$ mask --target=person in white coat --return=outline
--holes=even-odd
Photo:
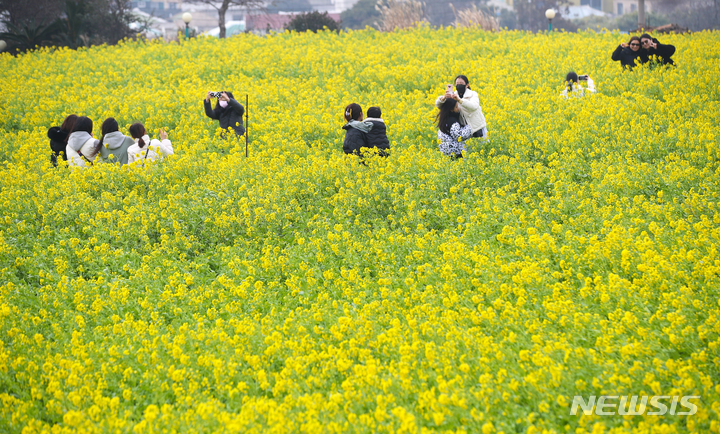
[[[579,75],[571,70],[566,76],[566,83],[565,88],[561,94],[565,99],[571,96],[582,97],[588,94],[596,94],[596,89],[593,80],[587,75]],[[583,88],[579,81],[579,80],[587,82],[587,87]]]
[[[66,153],[68,160],[69,167],[87,167],[92,165],[98,154],[99,148],[99,140],[94,139],[92,135],[93,127],[93,123],[91,119],[85,116],[82,116],[77,118],[71,134],[68,138],[66,149]]]
[[[139,123],[134,123],[129,129],[131,136],[134,140],[134,144],[129,147],[127,151],[128,157],[128,165],[136,161],[154,161],[160,157],[175,154],[171,143],[167,138],[167,133],[163,130],[160,131],[160,140],[154,139],[150,140],[143,124]]]
[[[486,121],[480,105],[478,93],[469,88],[469,79],[464,75],[458,75],[455,80],[456,92],[451,92],[451,86],[448,85],[449,88],[444,95],[439,96],[436,100],[435,104],[438,109],[442,108],[444,103],[447,98],[453,98],[458,102],[460,111],[460,119],[463,125],[470,125],[472,132],[472,137],[487,137]]]

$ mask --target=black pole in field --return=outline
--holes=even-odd
[[[248,145],[249,125],[249,97],[247,93],[246,96],[246,107],[245,105],[246,111],[246,134],[245,132],[246,140],[246,159],[248,156]]]

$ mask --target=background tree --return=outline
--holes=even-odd
[[[329,30],[335,31],[339,30],[340,26],[334,19],[329,16],[327,12],[321,13],[317,11],[306,13],[296,15],[289,21],[285,27],[288,30],[302,32],[311,31],[315,33],[319,30],[326,28]]]
[[[376,0],[360,0],[354,4],[353,7],[341,13],[341,19],[344,28],[357,29],[362,29],[368,26],[373,26],[380,19],[380,13],[375,6],[377,5],[378,1]]]
[[[217,0],[219,1],[211,0],[187,0],[188,3],[202,4],[211,6],[218,11],[218,26],[220,30],[219,38],[226,38],[226,18],[225,20],[226,13],[231,6],[238,6],[243,8],[247,11],[254,10],[265,10],[265,2],[261,0]]]
[[[16,26],[27,24],[34,22],[38,26],[46,25],[52,22],[62,13],[64,1],[56,0],[0,0],[0,19],[8,22]]]
[[[8,21],[5,22],[6,32],[0,33],[0,39],[4,40],[8,43],[9,51],[11,52],[16,50],[25,51],[44,46],[55,45],[54,40],[61,30],[60,22],[54,21],[47,25],[41,23],[37,23],[33,20],[29,20],[18,24],[14,24]]]
[[[273,0],[270,4],[266,9],[268,13],[277,13],[281,11],[286,12],[310,12],[313,10],[312,5],[308,0]]]

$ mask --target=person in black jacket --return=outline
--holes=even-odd
[[[676,50],[675,46],[667,44],[661,44],[656,38],[652,38],[649,34],[644,34],[640,36],[640,41],[643,49],[647,52],[647,56],[653,60],[653,62],[662,65],[675,65],[675,64],[671,57],[675,52]]]
[[[245,112],[245,108],[238,102],[234,98],[232,92],[222,91],[217,104],[213,110],[210,101],[213,96],[208,92],[204,101],[205,114],[212,119],[219,120],[220,126],[223,130],[227,130],[228,127],[232,127],[238,136],[245,134],[245,129],[242,118]]]
[[[77,115],[73,114],[67,116],[60,127],[51,127],[48,131],[47,135],[50,140],[50,145],[52,152],[51,157],[51,161],[54,167],[57,167],[57,157],[62,156],[63,161],[67,161],[67,156],[65,152],[66,149],[67,139],[71,132],[78,117]]]
[[[368,132],[374,127],[372,123],[368,122],[363,122],[363,112],[360,104],[352,103],[345,108],[344,117],[347,122],[342,128],[346,130],[346,134],[343,145],[343,149],[346,154],[354,154],[359,155],[362,148],[369,148]]]
[[[365,118],[365,122],[369,122],[373,124],[373,128],[367,133],[368,139],[368,143],[370,147],[375,147],[379,149],[379,155],[384,156],[388,156],[387,150],[389,150],[390,146],[389,140],[387,136],[387,130],[385,122],[381,117],[382,113],[380,107],[370,107],[367,111],[367,117]]]
[[[641,64],[647,62],[647,52],[641,48],[641,42],[639,37],[633,35],[627,44],[621,43],[612,54],[612,61],[620,61],[623,69],[627,69],[632,70],[633,67],[637,66],[636,61]]]

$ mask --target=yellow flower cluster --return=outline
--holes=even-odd
[[[720,219],[719,206],[720,32],[659,37],[677,47],[677,68],[622,71],[609,55],[627,36],[616,33],[540,34],[423,27],[392,33],[360,31],[196,39],[174,44],[130,42],[75,51],[44,49],[18,57],[0,56],[0,433],[132,432],[303,433],[335,432],[460,433],[720,432]],[[143,121],[152,137],[165,127],[177,154],[142,168],[100,164],[82,171],[51,167],[46,130],[71,113],[90,116],[98,127],[107,116],[115,116],[124,132],[133,121]],[[489,141],[469,140],[467,157],[453,162],[438,152],[434,101],[457,74],[467,74],[488,122]],[[696,415],[628,416],[570,415],[574,396],[699,395]],[[367,157],[364,165],[342,153],[344,107],[351,102],[381,106],[392,148],[390,158]],[[202,100],[208,90],[231,90],[241,103],[250,95],[249,158],[243,137],[225,138],[203,111]],[[599,94],[566,100],[559,96],[567,71],[591,74]]]

